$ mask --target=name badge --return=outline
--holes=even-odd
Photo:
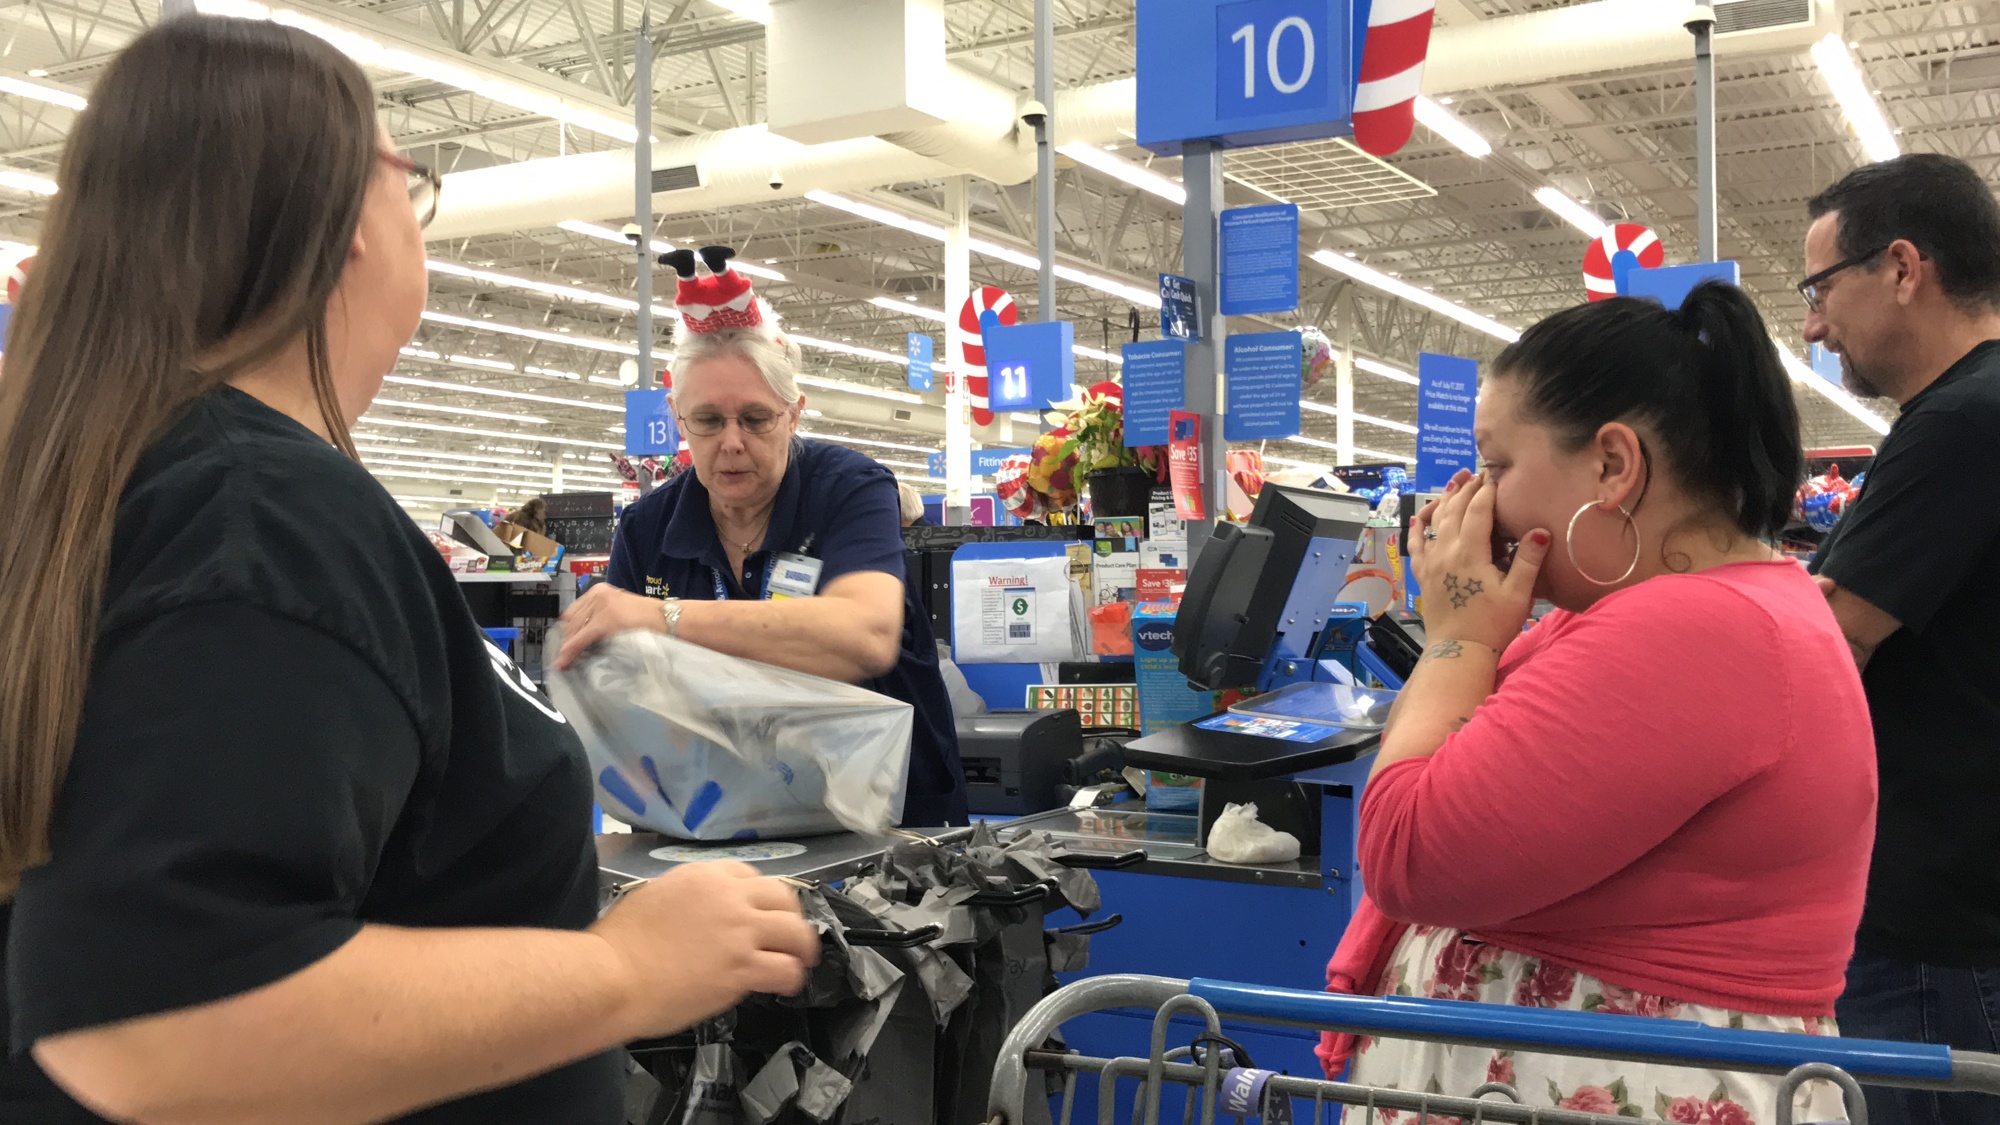
[[[810,597],[816,594],[823,566],[823,561],[794,553],[779,553],[772,556],[771,569],[766,581],[764,596],[772,600]]]

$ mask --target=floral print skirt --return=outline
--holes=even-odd
[[[1775,1121],[1778,1077],[1400,1040],[1364,1038],[1358,1043],[1351,1081],[1358,1084],[1463,1097],[1490,1081],[1513,1086],[1526,1104],[1693,1125],[1768,1125]],[[1832,1018],[1749,1014],[1652,995],[1612,985],[1562,966],[1468,938],[1462,931],[1418,926],[1405,933],[1384,973],[1382,994],[1692,1020],[1713,1026],[1797,1034],[1836,1035]],[[1816,1080],[1803,1086],[1793,1120],[1803,1123],[1847,1120],[1838,1087]],[[1417,1115],[1379,1109],[1377,1122],[1363,1122],[1363,1109],[1349,1109],[1345,1125],[1416,1125]],[[1431,1115],[1433,1125],[1459,1125],[1454,1119]]]

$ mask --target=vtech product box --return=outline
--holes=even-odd
[[[1179,668],[1179,659],[1170,649],[1177,609],[1164,602],[1136,606],[1133,617],[1135,674],[1140,728],[1145,735],[1205,717],[1215,710],[1214,693],[1191,689]],[[1199,779],[1157,772],[1151,775],[1146,798],[1149,809],[1191,812],[1199,808]]]

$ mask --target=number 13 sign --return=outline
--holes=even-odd
[[[680,439],[668,399],[668,390],[662,389],[626,391],[625,454],[630,455],[672,455],[678,452]]]
[[[1145,0],[1137,6],[1139,143],[1156,152],[1175,155],[1188,140],[1213,140],[1229,148],[1349,135],[1352,131],[1356,33],[1352,0]]]

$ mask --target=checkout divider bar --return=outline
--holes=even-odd
[[[1556,1053],[1784,1074],[1807,1063],[1832,1064],[1865,1082],[1895,1085],[1945,1085],[2000,1094],[2000,1057],[1963,1052],[1936,1045],[1834,1038],[1717,1028],[1690,1021],[1468,1003],[1420,998],[1357,996],[1197,979],[1188,982],[1187,993],[1208,1001],[1220,1014],[1365,1034],[1508,1048],[1539,1047]]]

